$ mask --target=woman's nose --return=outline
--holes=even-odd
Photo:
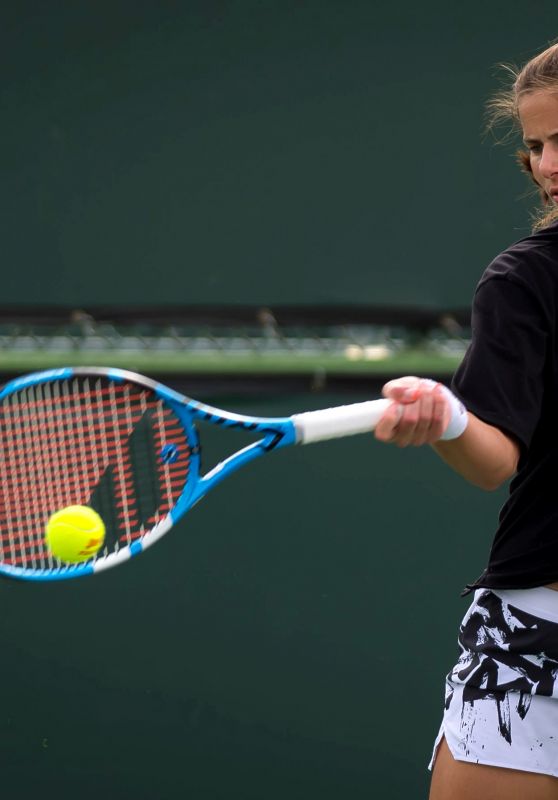
[[[539,164],[539,168],[542,175],[547,178],[551,177],[558,174],[558,143],[553,143],[545,146]]]

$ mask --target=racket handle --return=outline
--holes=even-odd
[[[394,402],[388,398],[370,401],[292,415],[292,419],[297,432],[297,442],[303,444],[369,432],[373,430],[385,411]]]

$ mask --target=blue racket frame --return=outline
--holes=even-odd
[[[194,400],[160,383],[133,372],[114,368],[92,367],[54,369],[33,373],[11,380],[0,391],[0,401],[10,395],[29,387],[58,380],[67,380],[77,377],[104,377],[117,383],[131,382],[151,390],[172,409],[180,421],[192,446],[189,471],[183,490],[174,506],[164,518],[140,538],[112,553],[81,564],[61,564],[50,569],[35,569],[14,566],[0,562],[0,574],[15,578],[38,581],[62,580],[90,575],[121,563],[138,555],[160,538],[215,486],[238,469],[270,451],[295,444],[297,440],[297,432],[292,419],[288,417],[274,418],[253,417],[225,411]],[[195,425],[196,421],[204,422],[227,428],[236,428],[262,437],[235,452],[202,475],[199,435]]]

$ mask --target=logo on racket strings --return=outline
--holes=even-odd
[[[170,464],[174,463],[178,459],[180,452],[178,446],[174,444],[167,444],[161,449],[160,453],[160,457],[164,464]]]

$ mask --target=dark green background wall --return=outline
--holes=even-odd
[[[132,563],[99,576],[65,584],[39,586],[5,581],[0,583],[3,700],[0,718],[0,760],[4,795],[24,800],[38,796],[60,799],[171,800],[188,797],[197,800],[321,800],[426,798],[427,762],[441,715],[444,677],[456,655],[457,627],[468,601],[459,597],[462,586],[482,570],[501,497],[474,490],[448,471],[429,450],[397,451],[364,436],[275,453],[224,482],[158,545]],[[270,402],[218,397],[219,402],[240,411],[280,415],[312,407],[347,402],[344,396],[325,395]],[[217,438],[208,430],[210,452],[217,448]],[[231,432],[227,446],[243,441]]]
[[[534,0],[528,5],[501,0],[455,4],[435,0],[402,4],[384,0],[267,0],[152,2],[124,0],[43,3],[23,1],[4,5],[0,13],[1,127],[0,225],[2,245],[2,302],[80,305],[166,303],[363,303],[433,306],[467,306],[479,273],[501,247],[528,231],[526,184],[512,163],[511,152],[481,141],[483,102],[496,88],[495,65],[502,61],[523,61],[548,42],[558,28],[555,0]]]

